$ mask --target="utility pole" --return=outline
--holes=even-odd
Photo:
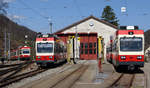
[[[6,58],[7,50],[7,40],[6,36],[7,38],[6,33],[6,29],[5,27],[4,36],[4,57],[6,60],[7,56]]]
[[[77,58],[78,52],[77,54],[78,50],[77,48],[79,47],[77,46],[78,44],[77,40],[78,42],[77,36],[78,38],[77,27],[78,26],[75,26],[75,30],[76,34],[75,33],[76,40],[75,44],[76,42],[76,46],[75,49],[76,47],[75,52],[75,64],[77,60]]]
[[[8,60],[10,60],[10,33],[8,33],[8,45],[9,43],[8,48]]]
[[[52,34],[52,24],[53,26],[52,21],[49,17],[48,22],[49,20],[50,30],[50,34]]]
[[[52,22],[50,22],[50,32],[52,35]]]

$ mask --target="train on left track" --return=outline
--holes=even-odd
[[[67,49],[66,45],[60,38],[55,35],[51,34],[38,34],[36,40],[35,46],[36,56],[36,63],[40,66],[46,66],[51,65],[57,63],[63,62],[66,61],[67,55]]]
[[[22,46],[16,49],[11,51],[10,56],[11,60],[30,60],[31,58],[31,47],[26,46]]]

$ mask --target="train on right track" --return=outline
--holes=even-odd
[[[132,70],[137,69],[141,67],[144,67],[144,32],[143,30],[135,29],[138,27],[132,26],[126,26],[122,27],[124,29],[121,29],[117,30],[113,36],[110,36],[110,42],[108,43],[106,51],[108,53],[106,54],[107,60],[108,62],[112,63],[116,70],[120,70],[120,69],[125,67],[126,68],[129,70]]]

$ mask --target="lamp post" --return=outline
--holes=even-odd
[[[7,58],[6,53],[7,55],[7,49],[6,45],[7,43],[6,36],[7,38],[6,33],[6,29],[5,27],[4,38],[5,42],[4,43],[4,58],[6,59]]]
[[[8,33],[8,60],[10,60],[10,46],[11,48],[10,43],[10,33]]]
[[[76,44],[75,49],[76,47],[75,52],[75,64],[77,60],[77,58],[78,52],[77,54],[78,50],[77,48],[79,47],[77,46],[78,44],[77,40],[78,42],[77,36],[78,38],[77,27],[76,25],[75,27],[75,31],[76,35],[75,33],[76,43],[75,41]]]
[[[53,26],[52,21],[49,17],[48,22],[49,20],[50,30],[50,34],[52,34],[52,24]]]
[[[27,41],[28,35],[25,35],[25,44],[27,44]]]

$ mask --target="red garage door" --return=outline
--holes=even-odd
[[[80,59],[90,60],[97,59],[97,34],[89,34],[85,35],[80,35]]]

